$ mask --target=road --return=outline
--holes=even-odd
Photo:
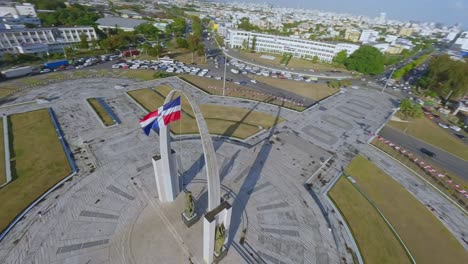
[[[415,138],[390,127],[384,127],[379,134],[383,137],[422,157],[423,157],[431,163],[432,163],[456,174],[462,178],[468,181],[468,162],[458,157],[447,152]],[[437,155],[435,157],[431,158],[421,153],[419,149],[424,148],[431,151]]]

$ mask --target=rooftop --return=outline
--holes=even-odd
[[[97,24],[101,26],[110,27],[130,28],[134,28],[141,24],[147,23],[149,21],[143,20],[126,18],[114,17],[108,17],[104,18],[101,18],[96,21]]]

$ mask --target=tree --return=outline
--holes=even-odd
[[[185,33],[186,25],[187,27],[185,19],[183,17],[179,17],[175,19],[174,18],[174,22],[168,26],[167,30],[169,34],[170,33],[174,34],[174,36],[178,37],[182,36]]]
[[[403,99],[400,104],[400,112],[407,118],[419,118],[423,116],[423,112],[420,105],[414,103],[409,99]]]
[[[104,39],[100,42],[101,47],[102,47],[108,51],[113,51],[120,48],[136,42],[136,38],[134,34],[131,32],[125,32],[121,31],[117,33],[118,34],[110,35]]]
[[[87,39],[87,35],[83,33],[84,34],[80,34],[80,39],[79,48],[84,49],[88,49],[89,47],[89,45]]]
[[[199,53],[201,41],[199,37],[192,34],[190,34],[187,38],[188,47],[192,52],[192,63],[194,63],[194,52],[198,51],[198,53]]]
[[[468,64],[462,61],[457,61],[453,60],[447,55],[444,55],[433,58],[429,64],[429,71],[420,79],[418,83],[422,88],[431,90],[443,97],[447,96],[452,90],[452,96],[457,97],[464,97],[468,92]]]
[[[250,31],[261,31],[261,29],[259,27],[252,24],[250,24],[250,22],[249,18],[245,17],[244,17],[240,19],[240,23],[238,24],[238,28],[243,30]]]
[[[348,57],[345,62],[345,65],[349,71],[350,70],[357,71],[361,73],[373,75],[382,73],[384,70],[384,57],[382,53],[376,48],[368,45],[363,45]]]
[[[140,34],[144,36],[145,38],[153,40],[158,38],[160,31],[160,30],[151,24],[147,23],[145,23],[137,26],[134,31],[135,31],[136,34]]]
[[[318,63],[319,61],[319,57],[316,55],[315,55],[312,60],[313,63]]]
[[[193,16],[192,19],[192,34],[196,36],[201,38],[202,37],[202,33],[203,29],[200,18],[196,16]]]
[[[251,50],[254,51],[255,51],[256,45],[256,36],[254,36],[252,40]]]
[[[347,55],[347,51],[345,50],[341,50],[343,51],[338,52],[336,56],[333,58],[333,62],[343,65],[345,64],[343,63],[345,63],[348,56]]]
[[[176,38],[176,41],[177,47],[182,48],[188,48],[188,44],[186,39],[182,38],[178,37],[180,38]]]
[[[65,25],[69,26],[82,25],[87,25],[91,26],[95,25],[95,21],[101,17],[99,14],[90,7],[84,6],[77,4],[73,4],[69,6],[57,8],[55,12],[51,12],[39,13],[38,15],[42,22],[42,26],[54,26]]]
[[[242,49],[246,49],[247,47],[247,41],[244,39],[242,43]]]
[[[150,47],[148,50],[148,54],[152,56],[157,57],[159,60],[159,56],[162,54],[163,50],[162,46],[159,44],[155,45],[154,47]]]

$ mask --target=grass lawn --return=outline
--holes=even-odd
[[[275,117],[271,115],[239,108],[215,105],[199,105],[211,134],[221,135],[243,139],[248,137],[260,131],[259,125],[267,129],[275,123]],[[127,92],[133,98],[149,111],[151,111],[162,105],[165,97],[172,89],[168,86],[158,86],[155,92],[150,89],[140,89]],[[186,99],[182,96],[182,119],[171,124],[171,131],[175,134],[198,134],[198,129],[194,115]],[[278,124],[285,119],[279,118]]]
[[[468,263],[468,253],[443,224],[431,212],[403,187],[369,161],[361,156],[357,156],[350,164],[345,171],[347,175],[351,175],[355,179],[362,190],[366,192],[396,230],[418,263]]]
[[[468,148],[465,144],[448,133],[449,132],[435,124],[432,121],[425,117],[420,118],[411,120],[411,122],[404,122],[390,121],[388,124],[389,126],[400,130],[417,138],[435,146],[453,154],[465,160],[468,160]]]
[[[97,99],[95,98],[90,98],[86,100],[88,101],[88,102],[99,117],[106,126],[110,126],[115,124],[111,117],[99,103]]]
[[[3,139],[3,122],[0,122],[0,137],[1,137],[0,142],[0,185],[6,182],[5,160],[5,143]],[[0,118],[0,121],[2,121],[4,120]]]
[[[72,172],[47,110],[43,109],[35,111],[19,114],[9,116],[10,144],[14,145],[11,154],[11,159],[12,173],[13,181],[0,190],[0,215],[0,230],[4,229],[16,216],[32,202],[59,181]]]
[[[348,71],[345,69],[336,67],[333,65],[325,63],[313,63],[312,61],[298,58],[292,57],[289,62],[287,66],[281,65],[282,55],[265,53],[252,53],[245,51],[241,51],[242,56],[253,63],[258,62],[265,65],[275,67],[285,68],[285,67],[297,69],[305,69],[309,70],[309,69],[326,71],[333,70],[339,70],[344,72]],[[271,56],[275,58],[272,60],[260,57],[263,55]]]
[[[327,97],[336,93],[340,90],[339,89],[330,87],[326,84],[320,83],[312,83],[300,82],[292,80],[274,78],[262,76],[250,75],[250,77],[258,81],[274,87],[289,91],[294,93],[317,101]]]
[[[255,90],[245,86],[235,84],[230,82],[226,82],[226,87],[231,89],[226,89],[225,94],[227,96],[247,99],[264,102],[292,109],[299,111],[303,111],[305,107],[296,105],[289,102],[284,102],[280,100],[274,99],[272,96],[255,94]],[[217,95],[222,95],[223,81],[214,79],[196,76],[190,75],[180,75],[181,78],[187,81],[202,90],[210,94]]]
[[[124,77],[140,79],[141,80],[151,80],[156,79],[152,76],[157,72],[153,70],[138,69],[138,70],[125,69],[127,70],[113,70],[120,73],[120,76]]]
[[[0,84],[0,99],[3,98],[7,96],[16,90],[20,88],[19,87],[15,85],[10,84],[6,85],[4,84]]]
[[[452,180],[461,186],[461,189],[468,189],[468,185],[467,182],[457,175],[444,169],[432,164],[430,160],[418,155],[413,154],[412,158],[417,158],[424,161],[425,165],[429,165],[433,168],[437,170],[437,172],[442,173],[446,175],[446,177],[441,179],[436,176],[431,175],[427,173],[424,169],[417,165],[407,157],[402,154],[396,150],[380,141],[375,139],[372,144],[385,152],[401,162],[410,168],[430,182],[440,190],[446,194],[451,197],[459,204],[463,207],[468,210],[468,204],[466,204],[464,196],[456,191],[444,181],[449,179]]]
[[[351,230],[360,250],[362,256],[365,263],[411,263],[404,249],[383,219],[368,201],[345,177],[341,178],[332,189],[329,193],[330,196],[346,220]]]

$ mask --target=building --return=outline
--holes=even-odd
[[[119,10],[121,17],[126,18],[142,19],[143,17],[144,16],[134,11],[126,9],[122,9],[124,10]]]
[[[337,53],[343,50],[347,50],[347,54],[351,54],[360,47],[358,45],[347,43],[339,43],[335,44],[331,43],[320,42],[296,38],[280,36],[230,29],[229,28],[226,40],[231,48],[241,48],[244,44],[250,48],[255,37],[255,51],[280,54],[287,53],[291,53],[294,57],[311,59],[317,56],[322,62],[331,62]]]
[[[379,24],[383,25],[387,23],[386,14],[387,13],[380,13],[380,15],[377,19],[377,24]]]
[[[34,5],[27,3],[23,4],[18,4],[13,7],[5,6],[0,6],[0,29],[8,29],[24,27],[25,24],[41,25],[41,21],[37,16]]]
[[[360,36],[359,41],[363,43],[365,43],[376,42],[376,41],[379,37],[379,32],[374,30],[363,30]]]
[[[105,18],[101,18],[96,21],[97,25],[98,23],[98,28],[105,31],[111,29],[120,29],[124,31],[134,31],[134,29],[138,26],[142,24],[148,23],[148,21],[144,20],[126,18],[114,17],[107,17]]]
[[[27,3],[22,3],[24,4],[19,4],[15,5],[15,9],[17,10],[19,16],[26,16],[33,17],[37,17],[37,14],[35,10],[35,6],[33,4]]]
[[[34,28],[8,29],[0,30],[0,54],[7,53],[16,53],[37,54],[63,52],[64,47],[80,42],[80,36],[84,34],[87,38],[88,41],[97,40],[97,35],[93,27],[62,27],[60,28]]]
[[[413,34],[414,30],[412,28],[402,27],[399,32],[399,35],[402,36],[411,36]]]
[[[379,49],[380,52],[385,53],[386,53],[390,46],[390,44],[388,43],[376,43],[378,44],[373,44],[372,46],[378,49]]]
[[[468,31],[464,31],[466,32],[462,32],[458,38],[456,39],[455,43],[456,45],[460,45],[460,49],[463,51],[468,51]]]
[[[22,16],[37,17],[37,14],[35,10],[35,6],[33,4],[27,3],[23,3],[25,4],[17,4],[14,6],[0,6],[0,17],[5,15],[6,14],[10,14],[14,16]]]
[[[345,39],[354,42],[358,42],[361,34],[362,33],[358,30],[354,29],[347,29],[345,32]]]

